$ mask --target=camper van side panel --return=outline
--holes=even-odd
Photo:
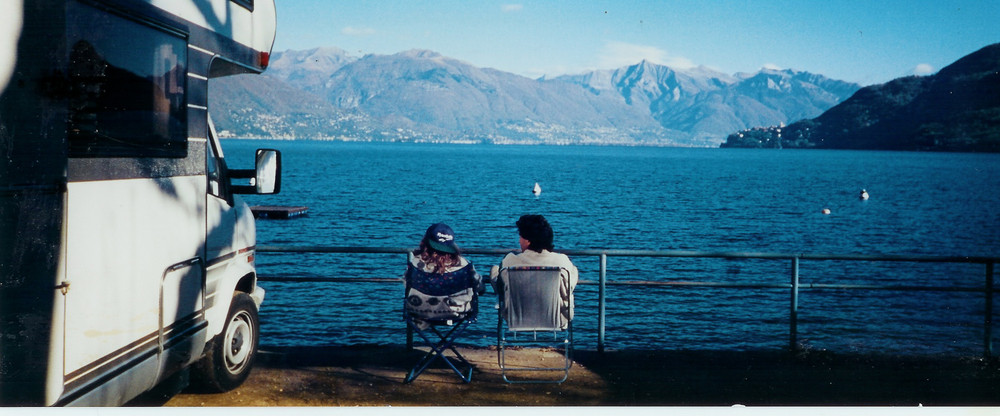
[[[179,368],[199,357],[205,339],[204,288],[205,194],[206,190],[204,141],[188,142],[188,58],[187,33],[157,16],[140,18],[71,1],[67,6],[67,36],[71,90],[68,139],[69,147],[66,236],[66,278],[73,284],[65,296],[64,404],[111,405],[153,387],[163,372]]]
[[[0,336],[0,403],[7,405],[36,405],[45,403],[46,377],[57,363],[50,363],[55,288],[62,282],[60,263],[62,226],[65,209],[63,201],[66,165],[65,142],[65,105],[64,86],[55,68],[65,63],[65,45],[62,41],[63,29],[62,1],[41,0],[4,5],[4,14],[23,13],[20,38],[2,40],[16,45],[18,57],[9,81],[0,93]]]

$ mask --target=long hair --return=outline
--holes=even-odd
[[[421,241],[418,249],[413,252],[414,256],[424,263],[433,266],[433,273],[444,273],[450,267],[454,267],[461,264],[461,256],[460,252],[453,253],[449,253],[437,250],[430,246],[427,241],[426,235]]]
[[[520,236],[529,242],[528,250],[539,252],[543,250],[554,251],[553,240],[553,230],[545,218],[541,215],[522,215],[516,223],[518,230]]]

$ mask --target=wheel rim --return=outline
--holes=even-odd
[[[247,366],[253,347],[253,330],[251,318],[247,312],[243,311],[233,316],[229,323],[223,346],[227,371],[234,374],[241,372]]]

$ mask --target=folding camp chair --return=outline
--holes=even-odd
[[[465,276],[457,276],[453,274],[433,274],[418,269],[410,265],[406,274],[406,297],[404,307],[404,320],[409,328],[418,335],[429,350],[408,373],[404,381],[406,383],[412,382],[434,362],[439,360],[445,363],[466,383],[471,382],[473,366],[455,347],[454,342],[477,318],[478,310],[478,297]],[[461,300],[459,304],[466,305],[453,313],[442,305],[455,304],[455,299]],[[449,357],[444,354],[450,350],[454,357]]]
[[[561,267],[534,267],[507,267],[499,270],[497,287],[500,304],[498,323],[498,363],[504,380],[509,383],[561,383],[567,379],[571,365],[572,337],[572,321],[563,315],[564,304],[560,289],[568,296],[570,292],[568,270]],[[515,344],[525,346],[555,346],[557,350],[562,349],[562,364],[557,366],[530,367],[509,365],[506,358],[507,344]],[[527,378],[533,372],[557,372],[556,377],[561,373],[561,378]],[[507,374],[518,374],[513,380]],[[547,341],[550,335],[552,341]]]

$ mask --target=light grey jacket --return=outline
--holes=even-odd
[[[569,293],[565,293],[564,289],[561,289],[561,297],[564,301],[563,313],[566,319],[572,320],[573,316],[573,310],[574,300],[573,291],[578,282],[578,270],[566,255],[545,250],[538,252],[531,250],[527,250],[522,252],[513,252],[506,255],[499,266],[492,266],[490,273],[490,282],[495,286],[500,268],[504,267],[527,266],[549,266],[562,267],[567,270],[569,275],[563,277],[569,281]]]

